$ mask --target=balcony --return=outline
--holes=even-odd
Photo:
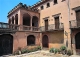
[[[39,28],[38,27],[34,27],[28,26],[23,25],[22,28],[22,30],[27,31],[39,31]]]
[[[7,32],[17,30],[20,28],[18,27],[20,26],[16,25],[5,23],[0,22],[0,31],[9,31]]]
[[[60,30],[64,30],[64,26],[63,23],[60,23],[58,28],[56,28],[55,24],[48,25],[48,30],[45,29],[45,26],[40,27],[40,31],[44,32],[47,31],[55,31]]]
[[[70,28],[72,29],[76,29],[80,28],[80,22],[78,22],[75,20],[71,20],[70,23]]]
[[[5,23],[0,22],[0,31],[39,31],[39,28],[38,27],[34,27],[21,25],[17,25]]]

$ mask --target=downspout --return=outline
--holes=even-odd
[[[70,0],[67,0],[68,12],[68,19],[70,22]],[[69,31],[70,35],[70,42],[72,39],[71,38],[71,34],[70,23],[69,25],[70,33]],[[71,44],[72,44],[73,43],[68,43]],[[73,45],[71,45],[71,46],[72,46]],[[70,47],[70,49],[71,49],[71,48]]]

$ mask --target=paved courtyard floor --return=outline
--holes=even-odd
[[[22,55],[17,55],[13,56],[15,55],[9,56],[10,55],[5,56],[1,56],[4,57],[80,57],[80,56],[76,55],[69,56],[67,55],[55,54],[49,52],[49,50],[40,50],[42,51],[38,51],[29,53],[21,54]]]

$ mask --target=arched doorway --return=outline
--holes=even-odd
[[[80,49],[80,32],[78,33],[77,33],[75,37],[75,41],[76,49]]]
[[[35,36],[33,35],[29,35],[27,38],[27,45],[35,45]]]
[[[2,34],[4,35],[0,35],[0,56],[3,55],[11,54],[13,50],[13,36],[8,34]]]
[[[48,41],[49,43],[48,36],[46,35],[44,35],[42,39],[42,46],[48,48]]]

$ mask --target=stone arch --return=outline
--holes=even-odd
[[[78,32],[75,36],[75,43],[76,49],[80,49],[80,32]]]
[[[23,14],[23,25],[30,26],[30,23],[31,17],[28,13],[24,13],[26,14]]]
[[[16,14],[15,17],[15,24],[18,25],[18,14]]]
[[[42,38],[42,46],[48,48],[48,46],[49,40],[47,35],[44,35]]]
[[[38,27],[38,23],[39,21],[37,16],[33,16],[32,19],[32,26],[34,27]]]
[[[12,16],[12,24],[14,24],[14,16]]]
[[[29,35],[27,38],[27,45],[35,45],[35,38],[37,38],[33,35]]]
[[[4,55],[11,54],[13,51],[13,36],[9,34],[4,34],[0,35],[0,55]]]
[[[11,19],[9,19],[8,23],[11,24]]]

